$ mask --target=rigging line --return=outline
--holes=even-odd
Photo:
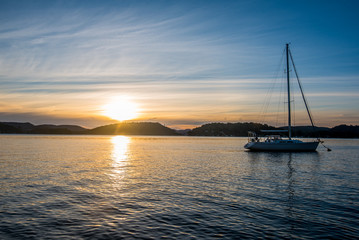
[[[277,64],[277,69],[275,73],[274,80],[272,83],[270,88],[268,88],[268,90],[266,94],[264,104],[262,105],[260,117],[260,122],[264,122],[266,117],[266,114],[268,110],[269,105],[270,105],[273,92],[274,89],[278,79],[278,77],[282,63],[284,58],[285,50],[283,50],[281,59],[280,60],[278,66]]]
[[[314,124],[311,112],[310,111],[309,106],[308,106],[306,98],[305,98],[301,83],[295,66],[292,55],[290,50],[289,49],[289,53],[293,67],[297,80],[301,93],[306,109],[312,126],[314,131]]]
[[[291,60],[296,76],[301,93],[303,100],[305,104],[306,109],[311,123],[312,125],[313,130],[315,133],[315,127],[314,125],[312,116],[308,105],[305,97],[303,91],[296,69],[291,52],[289,49],[289,53]],[[326,151],[333,151],[330,148],[324,145],[324,141],[321,141],[318,136],[317,138],[318,140],[322,145],[324,147],[328,150]]]
[[[294,78],[290,78],[291,83],[291,87],[292,86],[290,90],[291,90],[291,105],[293,109],[291,113],[292,115],[292,126],[296,126],[296,97],[294,93],[295,93],[295,89],[294,91],[295,85],[295,80],[292,79]]]
[[[281,81],[281,85],[279,89],[279,94],[277,106],[276,122],[276,126],[279,126],[279,124],[283,124],[281,123],[285,121],[281,121],[284,119],[279,119],[279,115],[283,117],[284,109],[282,110],[280,109],[282,105],[282,104],[285,100],[284,101],[285,95],[283,95],[285,82],[284,77],[284,71],[282,74]],[[282,114],[279,114],[280,113]],[[280,120],[280,123],[279,122]]]
[[[293,126],[296,126],[296,106],[295,97],[293,93],[292,95],[292,103],[293,109],[292,113],[293,119]]]
[[[282,110],[284,114],[282,116],[282,122],[283,124],[281,125],[285,126],[287,124],[286,119],[287,121],[286,116],[287,113],[288,115],[288,108],[286,106],[286,94],[283,94],[283,99],[282,104],[283,110]],[[283,85],[285,80],[286,81],[285,77],[283,75]],[[283,87],[283,93],[285,90],[286,86]]]
[[[271,99],[273,90],[276,84],[276,82],[277,78],[276,77],[272,83],[271,87],[268,89],[265,99],[265,103],[263,104],[262,111],[261,113],[263,117],[263,122],[265,118],[265,113],[267,113],[267,110],[270,104]]]
[[[278,120],[279,114],[280,102],[282,94],[282,91],[279,91],[279,100],[277,104],[276,115],[275,126],[278,126]],[[282,89],[281,87],[280,89]]]

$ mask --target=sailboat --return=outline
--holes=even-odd
[[[283,151],[294,152],[292,151],[305,152],[316,151],[318,145],[321,141],[318,139],[314,141],[309,142],[305,142],[296,139],[292,139],[291,113],[290,78],[290,70],[289,72],[290,59],[293,66],[298,82],[299,86],[306,109],[311,123],[314,130],[314,125],[312,117],[305,97],[298,76],[293,60],[293,58],[289,48],[289,44],[287,42],[286,47],[286,68],[287,88],[288,110],[288,130],[261,130],[261,132],[269,134],[264,139],[258,138],[257,133],[253,132],[248,132],[248,143],[243,147],[252,151]],[[281,132],[288,132],[288,138],[283,138],[278,134]]]

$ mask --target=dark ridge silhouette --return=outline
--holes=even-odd
[[[7,126],[10,126],[15,128],[23,133],[30,131],[36,126],[28,122],[23,123],[21,122],[1,122],[1,124],[3,124]]]
[[[7,133],[28,134],[79,134],[83,133],[89,129],[74,125],[53,125],[49,124],[39,125],[34,125],[30,123],[26,122],[27,123],[9,122],[2,122],[0,126],[0,133]]]
[[[44,124],[42,125],[37,125],[36,128],[40,128],[55,129],[68,129],[68,130],[76,132],[77,131],[84,131],[88,130],[88,129],[75,125],[54,125],[48,124]]]
[[[20,129],[14,126],[6,124],[7,123],[0,123],[0,133],[15,133],[19,134],[24,132]]]
[[[188,136],[188,133],[193,130],[189,129],[184,129],[182,130],[174,130],[180,135]]]
[[[331,134],[330,133],[331,129],[326,127],[314,127],[314,128],[311,126],[292,126],[292,135],[296,137],[313,137],[311,138],[320,137],[330,137]],[[287,127],[281,127],[278,129],[287,129]]]
[[[268,125],[250,122],[240,123],[211,123],[200,126],[191,130],[175,130],[164,126],[159,123],[149,122],[127,122],[107,125],[95,128],[90,130],[76,125],[53,125],[49,124],[39,125],[34,125],[27,122],[23,123],[15,122],[0,122],[0,133],[9,134],[83,134],[92,135],[177,135],[200,136],[247,136],[249,131],[253,131],[258,133],[262,130],[285,129],[288,127],[276,128]],[[347,125],[340,125],[332,128],[320,127],[315,127],[307,126],[302,126],[292,127],[292,133],[293,137],[316,137],[339,138],[359,138],[359,126]]]
[[[86,132],[88,134],[111,135],[180,135],[174,130],[164,126],[159,123],[147,122],[127,122],[129,123],[124,122],[126,123],[121,123],[108,125],[95,128]]]
[[[74,125],[57,125],[43,124],[45,125],[40,125],[34,126],[34,128],[33,129],[29,131],[29,133],[34,134],[71,134],[82,133],[89,130],[82,127]]]
[[[203,125],[200,127],[194,128],[192,131],[188,132],[189,137],[190,136],[246,136],[248,135],[248,131],[254,131],[258,132],[260,130],[271,130],[276,128],[265,124],[262,124],[250,122],[250,123],[247,122],[243,123],[211,123]]]
[[[331,129],[331,137],[338,138],[355,138],[359,137],[359,126],[347,125],[340,125]]]
[[[247,136],[249,131],[260,133],[260,130],[272,130],[276,129],[280,130],[287,129],[287,127],[281,127],[277,128],[264,124],[254,123],[214,123],[206,124],[194,129],[187,134],[190,136]],[[340,125],[332,128],[318,127],[306,126],[302,126],[292,127],[292,137],[310,137],[314,138],[318,137],[333,138],[359,138],[359,126],[345,125]]]

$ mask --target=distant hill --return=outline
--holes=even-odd
[[[74,125],[57,125],[43,124],[45,125],[40,125],[34,126],[34,128],[28,133],[35,134],[79,134],[83,133],[89,130],[82,127]]]
[[[13,126],[14,125],[9,125],[5,123],[1,123],[0,121],[0,133],[23,133],[23,131],[17,127]]]
[[[187,134],[190,136],[247,136],[249,131],[260,133],[260,130],[272,130],[276,129],[280,130],[287,129],[287,127],[283,127],[277,128],[264,124],[255,123],[249,122],[251,123],[212,123],[203,125],[194,129]],[[315,127],[314,131],[312,126],[302,126],[292,127],[292,137],[316,137],[339,138],[359,138],[359,126],[345,125],[340,125],[332,128],[320,127]]]
[[[101,135],[180,135],[174,130],[164,126],[159,123],[147,122],[128,122],[108,125],[95,128],[90,130],[79,126],[73,125],[54,125],[48,124],[38,125],[34,125],[30,123],[4,122],[0,122],[0,133],[28,134],[78,134]]]
[[[112,135],[180,135],[174,130],[164,126],[159,123],[149,122],[124,122],[126,123],[121,123],[108,125],[95,128],[86,132],[87,134]]]
[[[252,122],[248,123],[247,122],[245,123],[211,123],[203,125],[200,127],[194,128],[192,131],[188,132],[189,137],[190,136],[248,136],[248,131],[271,130],[276,128],[265,124],[253,123]]]
[[[35,126],[32,124],[28,122],[23,123],[19,122],[1,122],[1,124],[5,127],[12,127],[16,129],[18,131],[23,132],[27,132],[32,130]],[[1,132],[3,133],[2,130]]]
[[[50,125],[52,124],[34,125],[27,122],[23,123],[15,122],[0,122],[0,133],[11,134],[76,134],[99,135],[161,135],[168,136],[172,135],[205,136],[247,136],[249,131],[253,131],[258,133],[262,130],[286,129],[287,127],[276,128],[268,125],[250,122],[240,123],[211,123],[200,126],[191,130],[175,130],[164,126],[159,123],[149,122],[126,122],[97,127],[91,130],[75,125]],[[292,127],[292,137],[316,137],[339,138],[359,138],[359,126],[347,125],[340,125],[332,128],[318,127],[313,128],[310,126],[300,126]]]
[[[335,127],[330,130],[331,136],[331,137],[338,138],[358,138],[359,136],[359,126],[347,125],[340,125]]]
[[[314,127],[314,130],[312,126],[292,126],[292,135],[296,137],[327,137],[331,136],[331,129],[326,127]],[[283,129],[287,130],[287,127],[281,127],[278,129]]]
[[[9,122],[0,122],[0,133],[7,133],[28,134],[79,134],[83,133],[89,129],[74,125],[52,125],[48,124],[40,125],[34,125],[30,123],[26,122],[27,123]]]
[[[193,131],[190,129],[186,129],[182,130],[175,130],[179,135],[183,135],[187,136],[190,131]]]

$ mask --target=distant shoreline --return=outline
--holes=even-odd
[[[247,138],[247,136],[201,136],[181,135],[132,135],[120,134],[116,135],[112,134],[96,134],[98,135],[90,134],[38,134],[18,133],[0,133],[0,136],[7,136],[5,135],[12,136],[82,136],[105,137],[109,137],[109,136],[113,137],[117,136],[132,137],[172,137],[176,138],[178,137],[199,138]],[[337,137],[320,137],[320,139],[334,139],[332,140],[339,139],[347,140],[354,139],[359,139],[359,137],[348,138],[342,137],[343,138]],[[293,138],[306,139],[313,139],[313,137],[295,137]]]
[[[157,122],[128,122],[118,123],[97,127],[92,129],[88,129],[75,125],[57,125],[47,124],[37,125],[27,122],[0,122],[0,134],[28,134],[43,135],[47,134],[52,135],[110,135],[149,136],[206,136],[229,137],[246,137],[249,130],[250,131],[255,131],[275,129],[286,129],[286,127],[275,127],[264,124],[249,122],[239,123],[209,123],[192,129],[182,130],[177,130],[169,128]],[[359,138],[359,126],[347,125],[342,124],[332,128],[320,127],[302,126],[292,127],[293,136],[300,138],[313,138],[317,137],[326,138]]]

